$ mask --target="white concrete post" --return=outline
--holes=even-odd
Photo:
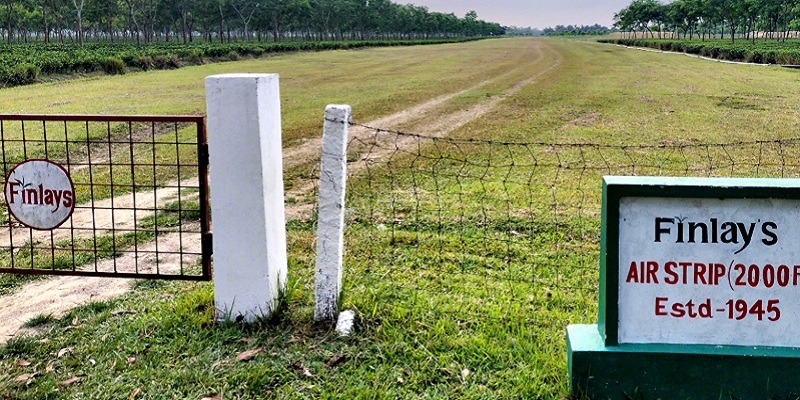
[[[346,105],[330,105],[326,108],[323,132],[319,194],[316,271],[315,278],[315,309],[314,318],[316,322],[336,320],[338,311],[338,304],[342,283],[343,241],[346,173],[346,154],[351,107]]]
[[[215,306],[220,320],[229,318],[251,322],[259,318],[269,316],[274,310],[287,282],[287,266],[279,84],[278,74],[226,74],[206,77],[207,112],[210,161],[210,195],[213,226],[213,257]]]

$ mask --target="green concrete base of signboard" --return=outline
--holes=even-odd
[[[571,392],[579,399],[632,399],[636,400],[665,399],[773,399],[797,398],[800,394],[800,348],[781,348],[697,345],[625,344],[606,346],[597,325],[570,325],[567,330],[568,363]]]

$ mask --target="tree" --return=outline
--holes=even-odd
[[[192,41],[191,28],[193,24],[191,22],[193,18],[190,12],[190,0],[173,0],[174,7],[178,14],[180,19],[182,39],[184,44],[186,44]]]
[[[230,3],[232,7],[241,20],[243,27],[243,35],[246,40],[250,40],[250,33],[248,27],[253,18],[253,17],[258,10],[261,4],[253,0],[232,0]]]
[[[281,40],[281,31],[283,22],[287,12],[287,4],[288,0],[272,0],[265,5],[265,10],[268,22],[273,34],[273,41],[277,42]]]
[[[471,36],[475,35],[476,29],[476,23],[478,19],[477,11],[471,10],[465,14],[464,21],[465,30],[464,34],[467,36]]]
[[[85,3],[85,0],[72,0],[72,3],[75,8],[76,12],[77,22],[77,26],[76,33],[78,38],[79,46],[83,48],[84,42],[84,36],[82,20],[82,14]]]
[[[480,20],[475,11],[470,11],[462,18],[449,14],[432,12],[426,8],[409,4],[398,4],[390,0],[16,0],[3,0],[0,4],[0,33],[5,41],[11,43],[16,39],[26,41],[30,35],[50,44],[56,34],[60,42],[71,39],[83,46],[90,34],[97,40],[122,41],[130,40],[140,45],[163,39],[167,41],[181,37],[184,44],[191,42],[195,32],[199,32],[205,40],[253,40],[256,34],[259,41],[266,33],[275,41],[302,36],[308,39],[329,39],[405,38],[493,35],[503,34],[501,25]]]

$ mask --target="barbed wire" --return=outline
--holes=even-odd
[[[457,303],[444,308],[448,315],[474,314],[492,298],[492,292],[512,288],[521,308],[533,314],[553,296],[562,296],[581,308],[564,323],[595,320],[598,275],[602,176],[607,175],[727,177],[800,177],[800,138],[720,142],[668,139],[654,143],[560,142],[462,138],[385,129],[349,121],[347,208],[348,228],[346,232],[347,273],[378,292],[374,295],[399,308],[411,295]]]
[[[453,138],[417,133],[411,133],[398,130],[380,128],[352,121],[348,121],[348,126],[363,128],[374,132],[407,137],[412,137],[434,141],[441,141],[455,143],[476,143],[490,145],[517,146],[539,146],[574,147],[619,148],[644,149],[659,149],[675,147],[724,147],[765,144],[770,143],[800,143],[800,137],[796,138],[786,138],[765,140],[737,141],[719,143],[693,143],[691,142],[683,143],[635,144],[618,144],[602,143],[580,142],[573,143],[567,142],[554,142],[538,141],[534,142],[504,141],[485,139],[463,138]],[[342,121],[328,118],[324,120],[331,122],[342,123]]]

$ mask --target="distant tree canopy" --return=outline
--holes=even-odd
[[[555,27],[548,27],[542,30],[542,35],[547,36],[567,36],[590,35],[605,35],[611,32],[612,29],[598,24],[590,25],[584,25],[576,26],[570,25],[565,26],[563,25],[558,25]]]
[[[83,44],[86,37],[99,41],[134,41],[139,44],[157,41],[180,41],[188,43],[199,37],[207,41],[262,40],[341,40],[503,35],[504,30],[500,25],[479,20],[476,11],[470,11],[462,19],[451,13],[430,12],[427,8],[410,4],[400,5],[388,0],[0,0],[0,31],[7,42],[37,40],[45,43],[71,41]]]
[[[627,32],[649,32],[671,32],[678,37],[682,35],[691,39],[697,37],[704,39],[708,36],[720,34],[723,38],[727,35],[733,44],[737,37],[755,40],[757,36],[783,40],[790,36],[791,31],[800,30],[800,0],[676,0],[669,3],[663,3],[657,0],[635,0],[628,6],[614,15],[615,27]]]
[[[536,28],[526,27],[509,26],[504,28],[505,30],[505,34],[511,36],[539,36],[543,33],[541,30]]]

